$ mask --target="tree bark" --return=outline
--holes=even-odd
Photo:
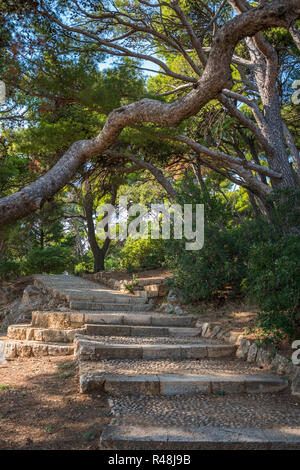
[[[84,207],[86,218],[87,223],[87,227],[88,239],[91,250],[93,254],[94,262],[94,272],[97,272],[105,270],[105,257],[109,248],[111,240],[108,236],[104,241],[102,247],[100,247],[96,238],[95,228],[93,216],[94,212],[94,198],[91,189],[90,183],[86,182],[87,193],[84,198]],[[115,203],[117,192],[117,188],[114,188],[112,195],[111,205]],[[108,227],[106,225],[105,229],[106,231]]]

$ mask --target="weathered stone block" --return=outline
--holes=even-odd
[[[224,357],[228,357],[234,355],[236,351],[236,347],[235,346],[225,345],[212,345],[214,346],[209,346],[207,347],[208,355],[209,358]]]
[[[295,368],[298,369],[295,374],[295,376],[292,382],[292,386],[291,388],[292,394],[300,398],[300,367],[298,368],[299,367]]]
[[[258,352],[257,353],[256,362],[258,366],[264,368],[268,368],[270,365],[272,361],[272,359],[269,352],[263,348],[259,348]]]
[[[191,393],[210,393],[210,379],[204,377],[180,376],[175,374],[173,375],[157,375],[160,382],[160,393],[163,395],[169,395]]]
[[[255,362],[258,350],[258,346],[254,343],[250,346],[247,357],[248,362],[252,362],[251,363]]]
[[[243,339],[241,339],[239,346],[236,353],[237,358],[243,359],[246,360],[248,355],[248,354],[251,344],[250,340],[249,340],[245,338]]]
[[[131,376],[121,377],[107,376],[106,378],[104,387],[105,391],[114,395],[130,394],[151,395],[158,395],[160,392],[160,385],[157,376],[153,375],[148,375],[147,374],[140,376]]]

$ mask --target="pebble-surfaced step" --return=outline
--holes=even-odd
[[[206,426],[202,427],[184,427],[176,426],[170,427],[156,425],[152,426],[137,424],[135,425],[121,422],[117,419],[113,419],[110,424],[105,427],[100,440],[100,449],[105,450],[259,450],[273,450],[300,449],[300,428],[283,427],[278,429],[267,428],[263,429],[250,428],[228,428],[210,427]]]
[[[233,356],[236,350],[236,346],[232,345],[226,345],[214,343],[213,340],[206,340],[202,338],[193,338],[193,342],[188,338],[158,338],[154,343],[154,338],[140,337],[133,337],[125,338],[118,343],[118,337],[113,337],[114,342],[110,336],[105,342],[105,336],[100,340],[96,337],[91,337],[77,336],[75,340],[76,353],[79,360],[92,360],[90,361],[105,359],[152,359],[156,358],[189,359],[194,359]]]
[[[93,363],[95,364],[81,362],[79,367],[80,387],[81,393],[87,393],[95,390],[99,390],[107,392],[112,395],[134,394],[147,395],[170,395],[204,393],[271,393],[285,390],[289,383],[281,378],[264,375],[230,374],[219,373],[211,374],[193,374],[182,371],[181,373],[132,374],[130,369],[121,374],[111,373],[107,370],[104,363]]]

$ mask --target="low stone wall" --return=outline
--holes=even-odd
[[[300,397],[300,367],[295,365],[287,358],[277,353],[273,355],[264,348],[257,345],[255,341],[246,337],[239,332],[230,330],[218,325],[211,323],[203,323],[198,321],[195,326],[201,328],[201,336],[208,338],[213,338],[221,340],[227,343],[237,345],[236,357],[252,363],[256,363],[258,367],[270,370],[270,371],[279,375],[284,378],[288,379],[291,385],[292,394],[296,396]]]

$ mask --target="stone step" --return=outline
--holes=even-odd
[[[151,304],[137,303],[124,303],[126,304],[113,303],[115,304],[103,302],[90,301],[70,300],[70,308],[74,310],[109,311],[120,312],[133,311],[131,312],[138,311],[145,311],[150,310],[152,306]]]
[[[91,293],[92,294],[83,294],[85,293],[79,294],[67,293],[66,297],[68,301],[72,302],[76,302],[80,301],[87,302],[108,303],[113,304],[145,304],[147,300],[147,297],[137,296],[133,296],[117,294],[116,295],[100,294],[96,295]]]
[[[85,328],[69,329],[44,329],[32,327],[31,325],[22,325],[13,325],[9,326],[7,332],[7,336],[9,339],[20,340],[31,340],[40,342],[57,343],[72,343],[74,340],[76,334],[85,334]]]
[[[105,313],[86,313],[84,319],[85,323],[94,324],[121,325],[153,326],[167,327],[190,328],[194,327],[198,317],[192,316],[179,316],[168,314],[163,315],[163,314],[153,312],[149,313],[145,312],[131,313],[122,313],[124,314],[107,312]]]
[[[80,385],[80,389],[81,393],[87,393],[97,390],[104,391],[112,395],[130,395],[134,394],[141,395],[182,395],[198,393],[206,394],[245,393],[269,393],[280,392],[288,387],[288,382],[280,378],[263,375],[257,375],[235,374],[228,375],[220,373],[218,374],[208,374],[202,375],[181,373],[179,374],[144,374],[132,374],[130,370],[125,369],[119,374],[108,374],[105,369],[105,364],[99,364],[95,365],[91,368],[89,363],[82,362],[79,367]]]
[[[163,314],[152,312],[117,313],[108,311],[99,313],[97,311],[93,312],[89,311],[74,311],[70,312],[52,311],[37,311],[32,313],[32,326],[39,328],[67,329],[72,328],[78,328],[82,327],[86,324],[133,325],[146,326],[157,326],[176,327],[189,328],[194,327],[198,317],[188,316],[177,316],[169,314]]]
[[[223,428],[206,426],[189,428],[177,426],[170,427],[160,426],[137,425],[120,422],[116,419],[113,419],[110,424],[105,426],[104,430],[100,439],[100,449],[105,450],[222,450],[293,450],[300,449],[300,427],[294,428],[287,427],[275,429],[271,428],[255,429],[257,428]]]
[[[5,359],[14,359],[18,357],[26,357],[61,356],[74,355],[74,345],[66,345],[59,343],[46,343],[34,341],[29,341],[7,340],[5,343]]]
[[[32,318],[31,323],[32,327],[47,329],[66,329],[79,328],[84,327],[85,323],[85,316],[82,312],[77,312],[45,311],[33,311],[32,314]]]
[[[98,340],[94,337],[89,337],[77,336],[75,339],[75,350],[79,360],[85,360],[122,359],[158,359],[162,358],[179,360],[209,358],[233,356],[236,350],[236,346],[219,344],[200,338],[193,338],[193,344],[188,343],[182,338],[160,338],[160,342],[153,342],[153,338],[145,337],[137,337],[125,338],[118,343],[118,338],[109,337],[107,341],[103,340]],[[126,340],[133,340],[131,343]]]
[[[148,337],[152,336],[157,337],[176,337],[180,336],[195,337],[200,336],[201,332],[201,328],[185,328],[175,327],[153,326],[138,326],[120,325],[86,324],[85,330],[87,335],[94,336],[144,336]]]

